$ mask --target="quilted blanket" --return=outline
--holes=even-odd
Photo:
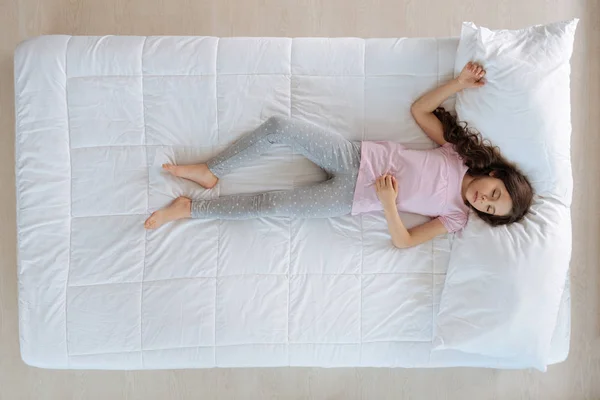
[[[211,191],[164,173],[159,166],[164,162],[187,163],[204,161],[274,114],[306,120],[355,140],[395,140],[417,149],[435,147],[411,119],[409,106],[420,94],[451,78],[458,39],[429,39],[142,37],[95,37],[43,36],[21,43],[15,54],[16,118],[16,171],[18,214],[20,342],[23,360],[38,367],[128,369],[264,366],[361,366],[394,367],[476,366],[514,368],[508,361],[455,352],[432,352],[433,328],[453,239],[448,235],[403,251],[392,247],[382,213],[317,220],[270,218],[241,221],[208,220],[180,221],[149,232],[142,225],[149,214],[180,195],[203,198],[297,187],[325,179],[324,173],[289,147],[276,146],[257,162],[226,176]],[[561,361],[568,352],[569,321],[567,289],[554,341],[554,361]],[[408,226],[427,221],[423,216],[402,215]]]

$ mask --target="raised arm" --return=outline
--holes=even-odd
[[[434,141],[441,146],[446,143],[443,133],[443,128],[441,123],[433,113],[447,98],[464,89],[483,86],[485,82],[483,79],[485,71],[481,65],[475,63],[469,62],[463,69],[458,77],[426,93],[414,102],[411,107],[411,112],[414,119],[424,132]]]

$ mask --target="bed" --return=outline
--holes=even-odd
[[[355,140],[394,140],[419,149],[435,147],[410,118],[409,105],[421,93],[452,77],[458,39],[258,38],[83,36],[39,36],[22,43],[15,52],[17,213],[20,347],[23,361],[36,367],[74,369],[143,369],[292,366],[350,367],[458,367],[523,368],[517,362],[452,351],[431,351],[435,320],[453,240],[452,234],[404,251],[392,248],[382,213],[317,220],[271,218],[243,221],[208,220],[175,222],[156,231],[145,231],[142,224],[149,214],[180,195],[209,199],[222,195],[291,188],[325,179],[322,172],[287,146],[276,146],[257,163],[234,172],[209,191],[166,174],[159,168],[163,162],[189,163],[207,160],[244,133],[275,114],[309,121]],[[566,288],[552,342],[552,364],[565,360],[570,349],[570,293]],[[426,221],[422,216],[402,215],[408,226]],[[453,108],[452,98],[443,105]]]

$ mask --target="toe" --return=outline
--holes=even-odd
[[[151,229],[155,226],[156,220],[154,219],[154,215],[152,215],[145,221],[144,225],[146,229]]]

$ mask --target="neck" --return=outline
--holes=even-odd
[[[467,202],[466,196],[466,192],[469,185],[472,181],[476,179],[476,178],[468,174],[465,174],[465,175],[462,182],[461,194],[463,199],[463,201]]]

